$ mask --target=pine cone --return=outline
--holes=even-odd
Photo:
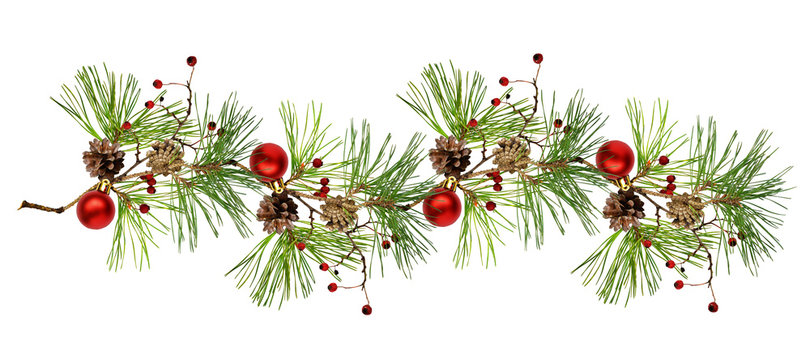
[[[452,176],[459,178],[461,174],[470,164],[470,158],[471,150],[466,147],[466,140],[458,141],[453,135],[448,138],[442,136],[436,139],[436,148],[429,150],[429,157],[433,164],[433,168],[437,170],[437,174],[443,174],[446,176]]]
[[[668,210],[667,213],[667,217],[673,219],[672,226],[679,227],[689,230],[695,227],[695,225],[701,223],[704,215],[703,209],[705,205],[699,197],[690,195],[691,194],[685,192],[681,195],[674,195],[671,201],[667,203]]]
[[[617,232],[620,229],[627,231],[631,228],[640,226],[639,220],[645,217],[643,210],[643,201],[631,190],[625,191],[619,190],[618,193],[613,193],[606,200],[606,205],[603,210],[603,217],[610,220],[610,228]]]
[[[83,161],[91,177],[97,176],[99,180],[106,179],[112,181],[115,176],[124,166],[123,160],[125,153],[119,150],[121,144],[112,142],[106,138],[101,141],[94,139],[89,142],[91,150],[83,152]]]
[[[525,169],[528,165],[530,160],[528,156],[530,153],[530,149],[527,144],[516,137],[512,137],[510,138],[503,138],[498,141],[499,147],[493,150],[494,157],[493,162],[498,167],[498,171],[513,173],[518,170]]]
[[[271,196],[265,195],[260,202],[260,207],[257,212],[257,217],[259,221],[264,221],[264,226],[263,230],[269,233],[275,232],[280,235],[286,230],[293,230],[294,226],[293,221],[298,221],[297,209],[297,205],[292,198],[289,197],[286,190],[280,194],[274,192]]]
[[[184,162],[182,159],[184,155],[182,146],[180,146],[170,139],[162,141],[157,141],[152,144],[152,149],[147,154],[147,166],[151,168],[152,173],[166,176],[182,169]]]
[[[358,217],[357,212],[360,207],[355,204],[354,200],[344,198],[339,194],[336,198],[327,198],[321,208],[322,213],[321,220],[326,222],[325,227],[330,230],[344,232],[351,226]]]

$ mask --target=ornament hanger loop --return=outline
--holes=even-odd
[[[96,190],[101,191],[107,194],[109,194],[112,186],[111,182],[107,179],[103,179],[103,180],[99,182],[96,188]]]
[[[630,181],[628,176],[624,176],[613,181],[615,185],[621,189],[623,191],[628,191],[630,188],[632,184]]]
[[[442,182],[441,187],[448,189],[454,192],[457,188],[458,184],[458,180],[453,176],[448,176],[447,179]]]
[[[283,179],[277,179],[270,182],[270,186],[273,190],[275,193],[280,194],[285,190],[285,183],[281,180]]]

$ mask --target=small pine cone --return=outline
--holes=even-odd
[[[360,207],[355,204],[354,200],[347,199],[339,195],[334,198],[327,198],[321,208],[322,213],[321,220],[326,222],[325,227],[330,230],[335,231],[344,232],[350,228],[358,217],[357,212]]]
[[[293,230],[294,226],[293,221],[298,221],[297,209],[297,205],[292,198],[289,197],[286,190],[280,194],[274,192],[271,196],[265,195],[260,202],[260,207],[257,212],[257,219],[264,222],[264,226],[263,230],[269,233],[275,232],[280,235],[286,230]]]
[[[610,228],[615,231],[622,230],[627,231],[634,227],[640,226],[639,220],[645,217],[643,210],[643,202],[637,194],[632,190],[625,191],[619,190],[618,193],[613,193],[606,200],[606,205],[603,210],[603,217],[610,220]]]
[[[120,143],[113,143],[106,138],[101,141],[94,139],[89,142],[91,150],[83,152],[83,161],[91,177],[98,177],[99,180],[106,179],[112,181],[113,179],[124,166],[123,160],[125,153],[120,150]]]
[[[676,227],[680,227],[688,230],[693,229],[696,225],[701,223],[704,215],[703,209],[705,205],[699,197],[691,195],[685,192],[681,195],[674,195],[671,201],[667,203],[668,210],[667,213],[667,217],[673,220],[672,225]]]
[[[162,141],[157,141],[151,145],[153,150],[147,151],[147,166],[151,168],[152,173],[166,176],[180,170],[184,165],[183,157],[184,153],[181,145],[180,146],[170,139]]]
[[[436,148],[429,150],[429,157],[437,174],[443,174],[446,176],[452,176],[459,178],[461,174],[470,164],[470,158],[471,150],[467,148],[465,140],[458,141],[453,135],[448,138],[441,136],[436,141]]]
[[[530,149],[527,144],[516,137],[509,138],[503,138],[498,141],[499,147],[494,149],[492,153],[494,156],[493,163],[498,166],[498,171],[505,172],[514,173],[515,171],[525,169],[528,165],[530,161],[529,157]]]

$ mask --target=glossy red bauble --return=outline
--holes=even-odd
[[[431,194],[424,199],[423,204],[423,212],[427,220],[433,225],[443,227],[451,225],[458,219],[462,211],[462,205],[460,199],[454,192],[442,187],[431,189]]]
[[[603,172],[608,174],[606,178],[613,180],[627,176],[631,171],[635,162],[635,156],[632,149],[624,142],[614,140],[607,142],[600,147],[596,156],[596,161],[598,169]]]
[[[114,201],[107,193],[97,190],[92,190],[82,195],[76,206],[76,211],[79,221],[86,227],[92,229],[101,229],[109,225],[114,219],[116,210]]]
[[[262,181],[271,181],[282,178],[288,167],[288,158],[284,149],[277,145],[272,143],[266,143],[256,147],[253,151],[250,157],[250,168],[253,173],[259,176]]]

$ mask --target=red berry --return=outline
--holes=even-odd
[[[501,191],[502,189],[502,185],[498,184],[496,184],[493,186],[493,190],[496,191]]]
[[[563,123],[564,122],[560,119],[556,119],[554,122],[554,126],[555,128],[559,128],[562,127]]]
[[[669,183],[674,183],[675,179],[675,176],[673,175],[669,175],[668,177],[667,175],[666,181]]]
[[[139,211],[144,214],[149,212],[150,208],[150,206],[146,204],[141,204],[139,208]]]
[[[313,167],[318,168],[319,168],[323,165],[323,161],[321,159],[317,158],[312,161],[312,163]]]
[[[666,188],[667,188],[667,190],[675,191],[674,190],[676,189],[676,185],[673,183],[669,183]]]
[[[365,315],[371,315],[372,311],[372,308],[369,306],[371,305],[364,305],[362,308],[362,313]]]
[[[152,109],[154,106],[155,105],[153,101],[150,100],[145,103],[145,107],[148,109]]]
[[[329,269],[329,265],[326,263],[324,262],[320,264],[319,268],[323,271],[327,271]]]
[[[147,193],[150,194],[155,194],[156,192],[156,190],[154,186],[148,186],[147,189]]]
[[[328,291],[333,292],[335,292],[337,289],[337,284],[335,283],[330,283],[328,286]]]
[[[325,198],[327,197],[327,194],[323,192],[320,192],[320,196],[319,194],[320,197]]]
[[[186,61],[189,66],[195,66],[197,62],[197,60],[196,56],[189,56]]]
[[[329,184],[329,179],[324,177],[320,180],[320,184],[323,186],[325,186]]]
[[[121,125],[121,129],[124,130],[130,130],[131,128],[131,123],[127,121],[128,122],[125,122]]]
[[[684,284],[682,280],[677,280],[674,284],[675,289],[677,289],[679,290],[683,288]]]
[[[321,193],[324,194],[328,194],[328,193],[330,190],[331,189],[327,186],[322,186],[322,188],[320,190]]]
[[[666,267],[671,269],[675,267],[675,262],[672,260],[668,260],[666,263]]]
[[[666,194],[667,192],[667,190],[665,189],[661,189],[659,192],[663,194]]]
[[[148,181],[148,179],[153,179],[153,174],[151,173],[149,173],[145,175],[145,177]]]
[[[719,307],[716,302],[711,302],[708,306],[708,310],[713,313],[717,312],[719,308]]]
[[[651,240],[644,240],[643,242],[643,246],[646,248],[650,248],[652,244]]]
[[[493,179],[493,180],[497,185],[497,183],[501,183],[503,180],[503,178],[499,175],[495,175]]]
[[[478,123],[479,122],[475,119],[471,119],[468,123],[467,126],[470,127],[477,127]]]
[[[669,162],[669,160],[667,156],[663,156],[659,157],[659,164],[663,166],[668,164]]]
[[[223,136],[225,133],[224,129],[220,128],[217,132],[218,137],[219,136]]]
[[[539,53],[537,53],[533,55],[533,60],[536,64],[540,64],[543,60],[543,55]]]
[[[509,82],[508,78],[504,77],[501,77],[499,80],[499,84],[503,86],[507,86],[509,83]]]
[[[499,171],[495,171],[490,174],[492,175],[490,176],[495,177],[500,175]]]
[[[733,238],[729,238],[728,241],[729,245],[733,247],[737,245],[737,239],[732,237]]]
[[[386,240],[385,239],[382,243],[383,250],[384,249],[388,250],[391,246],[391,245],[390,241]]]
[[[152,85],[157,89],[158,89],[162,88],[163,84],[161,80],[157,79],[153,81]]]
[[[571,126],[567,125],[563,128],[563,133],[566,134],[570,131],[570,127]]]
[[[314,196],[320,197],[321,195],[321,193],[319,192],[314,192],[313,195]]]
[[[496,204],[494,202],[490,201],[489,200],[486,204],[486,208],[488,211],[492,211],[496,208]]]
[[[152,186],[156,185],[156,180],[153,178],[147,178],[147,185]]]
[[[491,101],[492,106],[496,106],[500,105],[501,102],[499,98],[493,98]]]
[[[216,128],[216,123],[212,121],[208,123],[207,127],[209,131],[214,131]]]
[[[667,195],[673,195],[674,191],[672,190],[667,189],[666,192]]]
[[[306,244],[302,242],[298,242],[297,244],[296,242],[296,247],[299,251],[303,251],[306,247]]]

